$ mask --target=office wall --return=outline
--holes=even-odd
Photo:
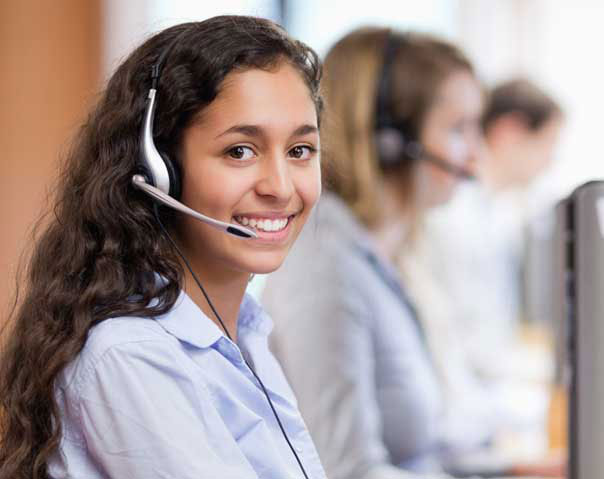
[[[0,319],[4,320],[14,285],[14,274],[20,252],[27,243],[28,231],[44,207],[47,194],[57,173],[58,160],[61,153],[66,151],[71,136],[84,116],[99,88],[100,58],[101,0],[17,0],[0,2],[0,163],[3,169],[0,178]]]

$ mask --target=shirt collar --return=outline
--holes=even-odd
[[[261,306],[254,298],[251,294],[245,293],[240,309],[238,320],[238,335],[248,331],[254,331],[265,337],[269,335],[273,328],[273,322]]]
[[[205,315],[202,311],[185,292],[181,291],[179,296],[173,307],[165,314],[154,318],[161,327],[180,341],[185,342],[199,348],[206,348],[210,347],[225,335],[221,328],[213,321]],[[272,321],[257,302],[246,292],[241,305],[238,321],[238,335],[243,335],[250,330],[255,331],[266,337],[272,329]]]

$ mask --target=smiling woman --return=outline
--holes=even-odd
[[[314,52],[265,19],[231,16],[175,26],[154,36],[132,53],[116,71],[99,103],[80,132],[67,163],[54,208],[55,216],[41,237],[29,262],[27,291],[11,322],[12,329],[0,362],[1,479],[91,477],[145,479],[155,477],[248,479],[298,477],[318,479],[326,477],[293,395],[266,343],[271,321],[245,290],[250,274],[271,272],[280,266],[320,196],[319,136],[320,98],[318,93],[321,68]]]

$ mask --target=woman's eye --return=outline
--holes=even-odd
[[[310,146],[306,145],[297,145],[292,148],[289,152],[290,156],[296,159],[310,159],[312,155],[316,150],[316,149]]]
[[[255,155],[254,151],[250,148],[245,146],[240,145],[232,148],[227,151],[227,153],[231,158],[236,160],[243,161],[248,160],[254,157]]]

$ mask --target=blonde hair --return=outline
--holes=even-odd
[[[382,75],[385,49],[388,41],[397,42],[395,56],[392,60],[391,71],[391,90],[388,94],[388,107],[397,121],[406,125],[408,139],[417,140],[426,114],[435,98],[437,90],[443,81],[453,72],[463,69],[473,72],[471,64],[457,48],[448,43],[427,35],[414,33],[400,34],[385,28],[361,28],[345,36],[332,47],[324,62],[323,92],[326,103],[324,122],[322,129],[323,147],[323,172],[326,188],[338,194],[351,208],[357,216],[369,228],[380,220],[380,188],[384,175],[395,174],[399,176],[402,191],[411,202],[413,197],[412,182],[413,161],[402,160],[396,167],[387,169],[381,166],[374,137],[378,83]]]

